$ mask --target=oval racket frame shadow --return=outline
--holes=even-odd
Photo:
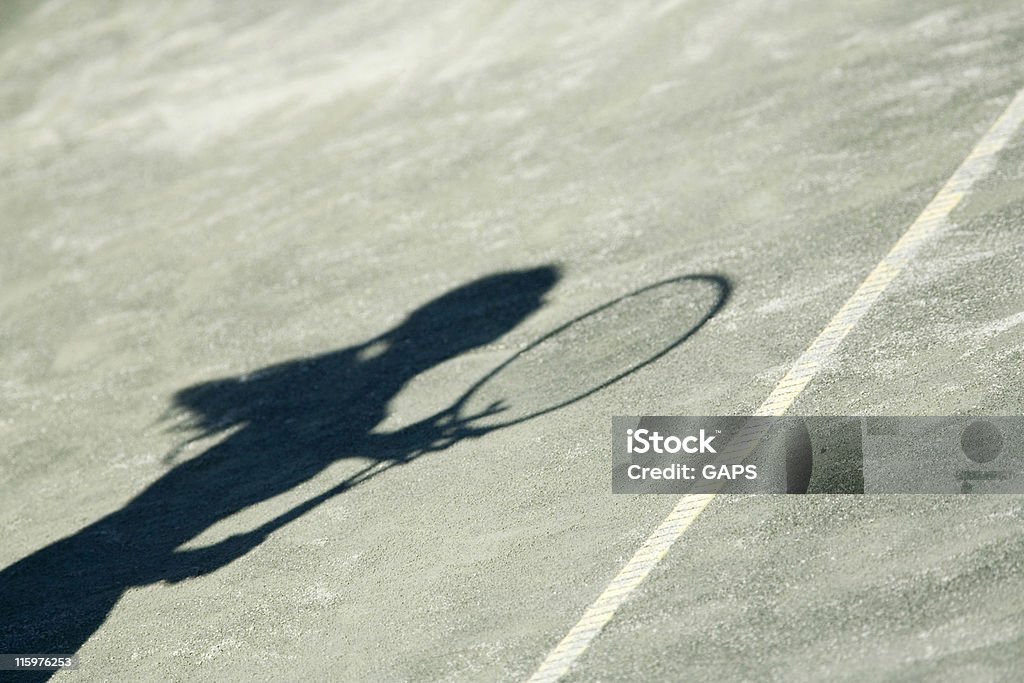
[[[574,396],[507,421],[490,424],[482,429],[487,432],[512,426],[549,414],[586,399],[654,363],[687,341],[721,311],[731,295],[732,287],[725,277],[715,274],[690,274],[662,280],[633,291],[598,306],[570,320],[530,343],[476,381],[448,410],[449,414],[458,415],[481,388],[530,351],[577,325],[631,299],[671,285],[692,282],[711,285],[715,292],[713,304],[701,317],[681,334],[655,353],[619,372],[610,378],[582,391]]]

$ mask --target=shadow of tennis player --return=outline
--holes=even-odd
[[[472,429],[473,416],[456,420],[447,410],[396,433],[374,434],[373,429],[386,416],[388,404],[410,379],[455,356],[498,339],[539,308],[559,273],[551,266],[484,277],[425,304],[392,330],[363,344],[322,355],[272,366],[252,375],[204,383],[178,392],[174,402],[192,413],[203,432],[210,434],[234,427],[238,430],[201,454],[176,465],[118,511],[0,571],[0,654],[75,653],[100,625],[126,589],[161,581],[175,582],[209,573],[248,553],[273,531],[301,514],[309,505],[255,530],[200,549],[181,550],[181,546],[221,520],[305,482],[339,459],[360,456],[375,465],[403,462],[482,432]],[[367,478],[369,468],[334,490],[334,494]],[[26,679],[45,680],[51,672],[25,672]]]
[[[176,393],[174,404],[190,412],[202,437],[232,430],[221,442],[172,468],[122,508],[0,571],[0,654],[72,654],[95,632],[127,589],[163,581],[171,583],[211,573],[248,553],[271,534],[329,499],[392,467],[473,437],[556,410],[580,400],[646,366],[691,336],[721,309],[729,295],[730,285],[722,276],[688,275],[637,290],[644,293],[671,282],[701,282],[715,286],[717,297],[710,309],[661,351],[576,396],[501,425],[481,426],[481,420],[503,410],[497,403],[467,415],[465,402],[483,383],[537,345],[637,294],[623,296],[572,320],[532,343],[473,384],[459,400],[428,418],[393,433],[375,432],[395,397],[412,378],[449,359],[499,338],[537,310],[560,275],[552,266],[488,276],[438,297],[412,313],[396,328],[362,344],[315,357],[278,364],[249,375],[203,383]],[[184,546],[221,520],[308,481],[334,462],[347,458],[362,458],[370,464],[331,489],[246,532],[206,547],[189,549]],[[29,672],[23,680],[45,680],[51,673]]]

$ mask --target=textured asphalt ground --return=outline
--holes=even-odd
[[[64,583],[110,604],[80,650],[81,668],[53,680],[514,680],[527,678],[673,504],[673,497],[610,494],[610,417],[625,414],[741,414],[752,411],[931,198],[1024,83],[1024,14],[1016,2],[685,2],[293,3],[282,9],[254,3],[6,3],[0,11],[0,564],[0,589],[49,586],[18,569],[97,541],[103,561]],[[717,498],[579,661],[570,680],[1020,680],[1024,674],[1024,502],[1016,496],[830,496]],[[795,405],[794,414],[1021,414],[1024,340],[1024,136],[1018,135],[952,216],[949,230],[920,254]],[[177,552],[209,547],[260,527],[389,453],[373,435],[413,434],[397,443],[405,454],[437,444],[404,429],[448,407],[487,372],[552,329],[611,299],[667,277],[714,273],[733,288],[721,311],[665,357],[584,400],[515,425],[461,440],[386,471],[322,503],[203,571],[155,573],[145,525],[123,526],[118,513],[160,481],[253,497],[254,503],[196,526],[185,506],[164,497],[131,519],[156,520],[155,537],[191,528]],[[619,373],[622,350],[684,335],[661,315],[640,308],[544,356],[548,367],[496,376],[491,389],[522,415],[541,407],[545,378]],[[495,274],[537,269],[531,277],[543,299],[518,316],[470,295],[452,320],[424,326],[414,314],[447,292]],[[328,388],[283,363],[298,359],[327,374]],[[319,466],[289,480],[314,445]],[[418,335],[361,347],[393,329]],[[236,479],[202,479],[209,461]],[[39,609],[72,608],[40,592]],[[262,406],[299,406],[284,419]],[[6,606],[33,600],[0,592]]]

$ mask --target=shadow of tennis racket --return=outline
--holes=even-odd
[[[476,428],[488,431],[509,427],[552,413],[584,400],[651,365],[687,341],[721,310],[731,293],[731,286],[723,276],[696,274],[666,279],[636,290],[583,313],[530,343],[478,380],[445,412],[456,423],[475,422]],[[519,406],[510,406],[502,396],[517,395]]]

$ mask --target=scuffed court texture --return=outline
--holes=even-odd
[[[931,200],[1024,83],[1024,12],[1018,2],[829,1],[533,2],[506,3],[3,2],[0,16],[0,652],[79,652],[82,667],[52,680],[510,681],[527,679],[677,501],[673,496],[612,496],[610,484],[611,416],[749,414]],[[1016,496],[830,496],[716,497],[578,661],[567,680],[636,681],[996,681],[1024,679],[1024,500]],[[1022,414],[1024,397],[1024,133],[1017,136],[806,389],[789,412],[809,415]],[[647,285],[683,275],[718,283],[720,290],[612,309],[537,347],[552,330]],[[579,400],[569,400],[680,340],[667,354]]]

